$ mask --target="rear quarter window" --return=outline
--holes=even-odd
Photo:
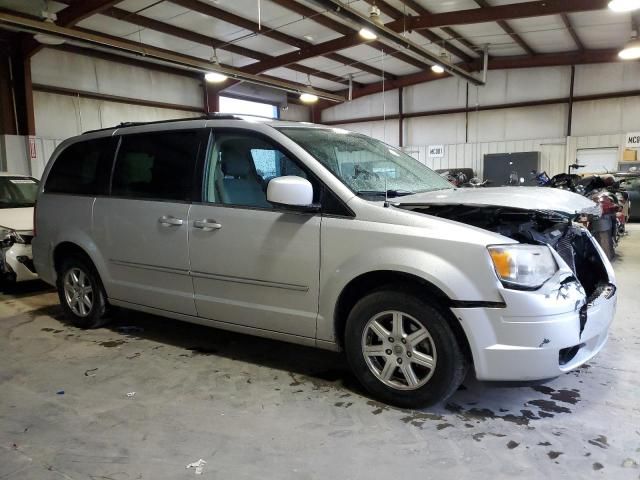
[[[50,193],[58,193],[88,195],[104,195],[108,193],[108,189],[112,165],[115,152],[116,139],[109,137],[104,138],[82,141],[73,144],[68,147],[58,156],[49,173],[45,184],[44,191]]]

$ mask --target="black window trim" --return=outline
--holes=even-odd
[[[203,157],[208,150],[208,141],[205,137],[208,133],[209,128],[197,127],[191,128],[154,130],[149,131],[114,134],[113,137],[119,139],[116,146],[110,174],[107,197],[120,199],[181,204],[195,204],[199,198],[198,175]],[[193,173],[192,186],[189,199],[185,200],[121,195],[113,195],[113,180],[118,157],[122,143],[124,137],[136,135],[145,135],[163,133],[175,133],[177,132],[196,132],[198,140],[198,149],[196,153],[196,159]]]
[[[206,127],[210,131],[205,155],[202,157],[203,163],[199,171],[201,175],[200,190],[194,197],[199,199],[192,204],[231,208],[238,208],[261,211],[296,214],[311,216],[317,215],[330,217],[347,218],[355,218],[355,214],[338,195],[334,192],[294,154],[279,142],[268,135],[248,128],[230,127],[213,127]],[[229,133],[248,134],[265,141],[277,148],[299,167],[309,177],[320,187],[320,200],[321,208],[319,212],[309,212],[276,206],[269,208],[247,205],[232,204],[204,201],[207,182],[208,169],[213,146],[216,135]],[[343,210],[345,214],[323,212],[324,198],[327,194],[333,196]]]
[[[62,195],[78,197],[100,198],[111,197],[111,183],[115,162],[120,146],[121,140],[116,136],[111,134],[87,139],[88,138],[77,137],[78,141],[75,141],[66,146],[63,150],[59,152],[50,168],[48,169],[46,177],[39,180],[43,194],[50,195]],[[79,144],[87,144],[91,142],[109,139],[113,142],[117,139],[117,145],[109,147],[113,149],[113,155],[110,161],[109,178],[106,187],[106,192],[102,193],[89,193],[67,192],[54,192],[47,190],[47,185],[50,180],[51,174],[56,165],[67,150]]]

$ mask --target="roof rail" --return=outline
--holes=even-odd
[[[178,118],[144,122],[122,122],[119,124],[114,126],[90,130],[83,132],[83,134],[87,134],[92,133],[122,128],[137,126],[169,123],[186,121],[197,120],[218,119],[237,120],[241,120],[240,114],[230,114],[224,113],[213,112],[196,117]],[[252,115],[242,115],[245,116],[258,116]]]

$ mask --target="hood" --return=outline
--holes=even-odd
[[[32,231],[33,229],[33,207],[25,207],[21,208],[0,209],[0,226],[9,228],[19,232]]]
[[[404,205],[468,205],[509,207],[530,210],[552,211],[566,214],[589,213],[598,213],[596,203],[578,194],[559,189],[538,187],[489,187],[487,188],[455,188],[415,194],[401,197],[397,203]]]

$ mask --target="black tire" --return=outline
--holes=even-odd
[[[417,408],[429,406],[441,402],[451,396],[458,388],[464,379],[467,371],[467,361],[453,331],[443,313],[415,295],[389,288],[383,288],[371,293],[357,302],[349,314],[346,325],[345,336],[345,348],[347,357],[352,370],[364,388],[377,398],[387,403],[404,408]],[[364,330],[370,319],[379,314],[390,310],[396,310],[409,315],[426,329],[430,335],[436,352],[437,358],[433,372],[425,384],[412,390],[397,389],[382,382],[372,371],[368,365],[362,347]]]
[[[105,292],[98,274],[94,266],[88,261],[80,256],[72,256],[63,260],[59,271],[58,272],[56,285],[61,306],[62,306],[65,316],[74,326],[85,329],[99,328],[108,322],[107,311],[108,306]],[[92,299],[91,307],[84,317],[75,313],[66,298],[64,283],[68,272],[75,269],[79,270],[85,275],[91,287]]]

